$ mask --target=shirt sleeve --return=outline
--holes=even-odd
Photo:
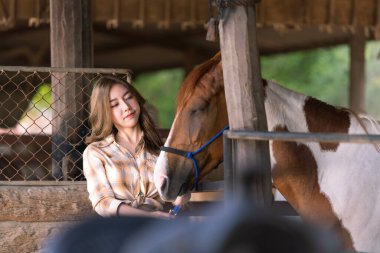
[[[87,189],[89,194],[89,198],[92,204],[94,210],[100,215],[105,217],[115,215],[117,214],[117,210],[119,206],[123,201],[116,199],[105,172],[105,160],[103,155],[95,148],[89,145],[83,153],[83,169],[87,182]]]

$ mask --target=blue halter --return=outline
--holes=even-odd
[[[194,157],[196,155],[202,151],[214,141],[219,137],[222,135],[225,130],[229,129],[229,126],[227,125],[219,132],[213,137],[205,144],[198,149],[192,152],[173,148],[169,147],[161,146],[159,150],[179,155],[192,160],[193,162],[195,174],[194,184],[192,188],[190,189],[193,190],[195,186],[196,191],[198,188],[199,175],[199,171],[197,163]]]

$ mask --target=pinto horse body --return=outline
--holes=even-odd
[[[320,224],[339,233],[345,248],[369,252],[380,252],[380,159],[379,146],[367,144],[328,143],[270,141],[270,150],[273,182],[276,187],[287,200],[304,219]],[[184,82],[178,94],[177,112],[165,146],[183,150],[192,151],[199,148],[228,123],[220,54],[192,71]],[[280,131],[321,133],[378,134],[380,129],[378,123],[369,117],[360,117],[348,109],[338,108],[304,95],[286,89],[273,82],[264,80],[265,106],[269,131]],[[155,183],[160,194],[165,200],[170,200],[189,191],[194,183],[194,171],[192,161],[178,155],[165,152],[161,152],[155,168]],[[217,167],[223,159],[223,147],[221,137],[195,157],[199,168],[200,179]]]

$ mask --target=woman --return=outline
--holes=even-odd
[[[145,100],[132,85],[114,76],[104,76],[97,80],[93,89],[90,102],[90,116],[91,134],[86,140],[88,145],[83,155],[84,174],[87,180],[87,187],[94,210],[101,216],[124,215],[150,216],[168,219],[173,218],[170,214],[162,211],[164,202],[160,198],[153,182],[153,174],[154,166],[162,142],[151,118],[144,107]],[[182,201],[176,199],[177,205]]]

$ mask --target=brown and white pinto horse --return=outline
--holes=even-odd
[[[380,251],[380,155],[375,145],[370,144],[320,143],[306,143],[270,141],[270,147],[273,181],[275,186],[304,219],[324,225],[339,232],[346,248],[369,252]],[[194,152],[228,124],[228,119],[224,89],[221,59],[219,54],[192,71],[185,80],[178,94],[177,112],[165,146]],[[379,133],[379,126],[366,117],[360,118],[346,109],[337,108],[315,99],[286,89],[271,81],[264,81],[265,89],[265,106],[269,131],[309,132],[362,134],[369,133]],[[161,196],[167,200],[174,200],[177,196],[188,192],[194,183],[194,171],[192,161],[172,153],[161,152],[155,168],[155,184]],[[200,179],[213,170],[223,159],[222,138],[219,138],[204,150],[195,156],[199,169]]]

